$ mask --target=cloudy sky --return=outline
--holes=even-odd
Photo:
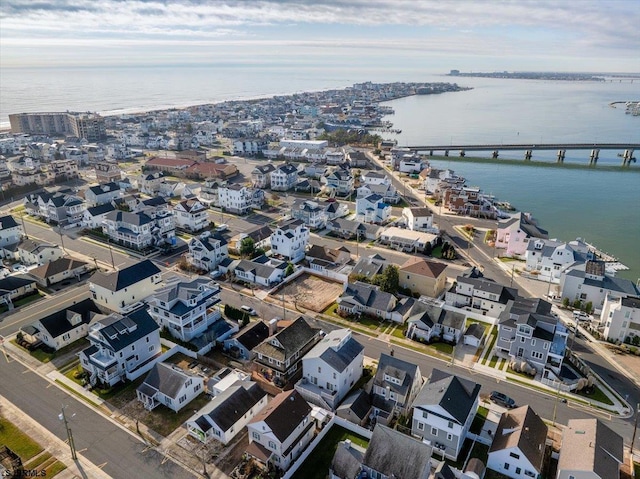
[[[420,0],[226,0],[3,0],[0,4],[0,64],[3,68],[26,66],[118,66],[194,64],[211,65],[292,65],[348,67],[355,65],[418,66],[433,72],[452,69],[486,71],[503,70],[640,72],[640,0],[521,0],[517,1],[473,0],[424,1]]]

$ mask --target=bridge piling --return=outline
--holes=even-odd
[[[444,155],[446,157],[450,156],[449,155],[449,150],[445,150]]]
[[[589,164],[592,165],[596,165],[598,160],[599,154],[600,149],[592,149],[591,152],[590,156],[590,160]]]
[[[634,153],[634,149],[626,149],[624,152],[623,157],[623,161],[622,166],[630,166],[631,162],[635,162],[635,158],[633,156]]]
[[[532,151],[531,149],[527,149],[525,152],[525,161],[527,161],[531,160],[532,156]]]
[[[494,150],[492,154],[492,158],[495,159],[497,159],[499,155],[499,154],[498,150]]]
[[[557,153],[557,162],[558,164],[562,164],[564,161],[566,150],[559,149]]]
[[[465,157],[465,152],[464,150],[460,150],[459,154],[461,158],[462,157]]]

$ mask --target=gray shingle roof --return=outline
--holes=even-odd
[[[318,330],[311,328],[303,318],[299,317],[295,321],[271,338],[267,339],[253,349],[256,352],[283,362],[302,349],[308,343],[318,336]]]
[[[105,219],[116,222],[119,222],[137,226],[139,226],[150,223],[154,220],[151,217],[144,213],[135,213],[123,211],[116,210],[108,213],[105,217]]]
[[[151,318],[146,309],[138,309],[127,316],[120,318],[114,315],[99,321],[103,327],[99,330],[105,342],[115,353],[132,344],[139,339],[155,331],[160,329],[157,323]]]
[[[103,287],[111,291],[118,291],[161,272],[159,268],[150,260],[146,260],[129,267],[110,273],[97,272],[89,279],[93,283]]]
[[[362,462],[364,458],[363,452],[355,448],[350,443],[349,448],[346,442],[339,442],[333,457],[330,468],[334,475],[342,479],[354,479],[360,471]]]
[[[11,215],[8,215],[0,217],[0,230],[4,230],[18,226],[18,224],[15,220]]]
[[[55,312],[39,320],[40,324],[49,334],[53,338],[58,337],[79,326],[80,323],[85,324],[89,324],[90,320],[97,314],[102,312],[91,299],[86,299],[78,303],[71,305],[64,309]],[[73,325],[69,321],[75,313],[80,314],[81,320],[79,324]]]
[[[343,372],[364,349],[362,345],[352,338],[350,330],[346,329],[338,329],[330,332],[305,355],[305,359],[319,357],[337,372]]]
[[[194,376],[188,374],[176,366],[172,366],[164,363],[156,363],[146,377],[141,387],[146,386],[148,390],[159,391],[170,398],[177,399],[177,395],[184,385],[186,381]],[[146,395],[153,396],[148,394]]]
[[[272,431],[275,436],[280,442],[284,442],[296,429],[301,423],[311,412],[311,407],[297,391],[294,389],[289,391],[280,393],[257,415],[251,420],[249,424],[264,421]]]
[[[439,405],[446,411],[460,424],[464,424],[470,414],[475,414],[474,405],[479,393],[481,386],[473,381],[459,377],[437,369],[434,369],[429,380],[423,387],[414,400],[413,407]]]
[[[393,391],[403,396],[405,396],[420,373],[418,366],[412,363],[407,362],[392,356],[382,353],[380,356],[378,366],[374,380],[374,384],[383,388],[389,387]],[[384,377],[385,375],[399,379],[401,384],[385,380]]]
[[[206,415],[225,432],[232,426],[262,399],[266,394],[256,383],[248,381],[237,382],[219,395],[211,402],[216,406]]]
[[[373,286],[366,283],[358,282],[353,283],[348,283],[346,290],[341,296],[342,299],[348,302],[354,302],[363,306],[377,310],[389,312],[395,307],[396,300],[395,296],[390,293],[378,290]]]

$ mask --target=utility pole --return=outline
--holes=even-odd
[[[552,422],[552,426],[555,426],[555,422],[556,418],[557,408],[559,397],[560,387],[562,383],[559,380],[556,394],[556,399],[554,403],[553,417]]]
[[[115,264],[112,249],[110,242],[110,239],[107,235],[107,242],[110,254],[112,267],[115,271]]]
[[[283,316],[283,321],[286,320],[286,310],[285,301],[284,292],[282,292],[282,298]]]
[[[514,273],[515,266],[515,262],[513,265],[512,263],[512,269],[510,283],[510,287],[514,286],[513,285]]]
[[[630,455],[633,456],[633,449],[637,431],[638,421],[638,417],[640,414],[640,403],[638,403],[636,409],[635,419],[634,424],[634,428],[631,442],[630,451]]]
[[[63,240],[62,229],[61,225],[58,225],[58,233],[60,237],[62,250],[66,252],[66,251]]]
[[[64,423],[66,431],[71,452],[72,458],[73,460],[77,460],[77,456],[74,442],[71,430],[69,427],[67,419],[65,413],[65,406],[63,406],[61,410],[61,414],[59,417]]]

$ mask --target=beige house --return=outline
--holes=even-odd
[[[446,286],[446,275],[445,273],[447,266],[444,264],[426,260],[421,258],[412,257],[403,264],[399,269],[399,282],[401,287],[408,289],[415,293],[435,298],[439,297],[445,290]]]

